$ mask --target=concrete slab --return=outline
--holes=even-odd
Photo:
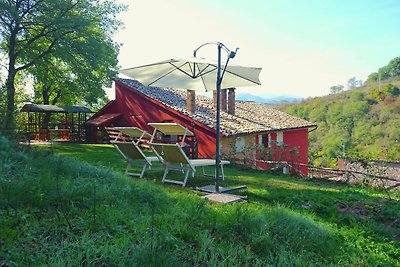
[[[232,188],[228,188],[220,186],[219,187],[219,192],[221,193],[225,193],[234,192],[240,190],[247,189],[247,186],[243,186]],[[204,186],[196,188],[196,190],[203,192],[212,193],[216,193],[215,186],[216,185],[207,185],[205,186]]]
[[[208,199],[209,201],[221,203],[227,204],[235,202],[242,201],[243,199],[244,198],[235,195],[219,193],[211,193],[213,194],[206,195],[201,197],[201,198]]]

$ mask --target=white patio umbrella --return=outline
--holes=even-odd
[[[218,66],[218,62],[194,57],[186,59],[172,59],[151,64],[132,68],[124,69],[119,72],[130,77],[136,79],[146,86],[165,87],[177,88],[202,91],[211,91],[216,90],[216,81]],[[255,68],[232,65],[228,65],[225,70],[221,85],[221,89],[227,88],[260,85],[259,76],[261,68]],[[226,66],[221,64],[223,70]]]
[[[194,51],[194,58],[184,59],[172,59],[142,66],[120,70],[120,73],[135,79],[147,86],[178,88],[190,90],[205,91],[210,91],[217,90],[216,127],[216,165],[215,180],[216,192],[219,192],[218,179],[219,181],[220,147],[220,90],[223,89],[257,85],[261,85],[259,78],[261,68],[239,66],[237,65],[228,65],[230,59],[235,57],[237,51],[230,51],[226,46],[219,42],[214,43],[206,43],[202,45]],[[196,53],[200,48],[209,44],[215,44],[218,48],[218,60],[216,61],[197,58]],[[225,64],[221,64],[221,51],[223,48],[228,54],[227,60]]]

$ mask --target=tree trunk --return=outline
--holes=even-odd
[[[16,50],[16,42],[17,30],[13,29],[11,32],[9,42],[9,47],[8,56],[9,60],[8,67],[8,74],[6,82],[7,98],[7,103],[5,120],[5,124],[4,126],[5,132],[11,136],[15,130],[15,116],[14,112],[15,102],[15,78],[17,71],[15,67],[16,59],[15,48]]]
[[[7,99],[6,118],[4,128],[8,134],[12,134],[12,133],[15,129],[15,124],[14,107],[14,103],[15,89],[14,85],[15,75],[15,71],[13,72],[9,71],[6,83],[7,93]]]
[[[15,100],[15,87],[14,85],[16,73],[15,67],[15,59],[10,58],[9,62],[9,66],[8,75],[6,82],[7,98],[6,96],[7,102],[5,121],[4,130],[5,128],[6,133],[12,135],[14,130],[15,130],[15,116],[14,112]]]

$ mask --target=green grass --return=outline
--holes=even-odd
[[[145,179],[127,177],[123,175],[126,164],[114,148],[109,145],[56,144],[36,147],[27,152],[0,137],[0,266],[23,266],[27,265],[74,266],[80,265],[95,266],[258,266],[399,266],[400,206],[398,193],[387,194],[360,187],[351,187],[335,183],[300,179],[252,170],[245,170],[232,166],[227,166],[225,186],[247,185],[248,189],[240,193],[248,197],[248,202],[229,205],[212,204],[199,198],[197,193],[188,188],[160,183],[163,167],[158,163],[145,173]],[[212,180],[197,174],[194,179],[189,178],[189,187],[209,184]]]

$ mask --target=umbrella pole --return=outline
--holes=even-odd
[[[220,161],[220,93],[221,81],[220,83],[221,75],[221,52],[222,44],[218,43],[218,53],[217,78],[216,87],[217,95],[216,116],[216,157],[215,184],[215,189],[216,193],[219,193],[219,183]]]

